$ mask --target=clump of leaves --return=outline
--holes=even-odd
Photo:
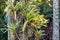
[[[12,11],[13,16],[16,21],[16,12],[19,10],[24,10],[25,6],[25,2],[23,0],[21,3],[17,1],[15,6],[14,3],[15,0],[8,0],[6,3],[7,7],[5,8],[4,12],[6,12],[6,17],[10,14],[12,14],[10,12]]]
[[[35,33],[34,34],[38,36],[40,36],[40,34],[41,34],[45,31],[41,30],[38,30],[39,29],[43,26],[45,26],[46,28],[48,21],[49,20],[45,19],[44,15],[40,15],[39,12],[38,5],[39,7],[40,1],[36,0],[31,0],[27,2],[29,4],[27,5],[25,3],[25,1],[24,0],[20,3],[21,2],[17,2],[16,5],[13,4],[14,0],[12,1],[13,0],[9,0],[8,3],[7,7],[5,10],[8,14],[7,8],[9,10],[9,9],[13,10],[14,14],[15,12],[15,15],[17,10],[21,10],[21,12],[25,18],[25,21],[22,28],[23,33],[24,33],[27,27],[28,24],[28,27],[29,27],[28,23],[29,24],[31,24],[31,28],[34,29]],[[12,26],[12,30],[15,30],[15,26],[13,24]],[[27,8],[26,10],[26,6],[27,6]],[[33,25],[34,28],[32,28]],[[37,30],[35,30],[36,28]]]
[[[38,3],[38,4],[33,4],[33,2],[35,3],[37,3],[37,1],[30,1],[28,5],[28,9],[26,9],[23,11],[23,14],[26,17],[26,19],[24,24],[22,30],[24,32],[26,29],[28,23],[30,23],[32,26],[34,26],[35,29],[40,29],[42,26],[47,27],[48,20],[47,19],[46,20],[44,15],[41,15],[39,14],[38,7],[39,6],[38,4],[40,4]],[[40,35],[40,34],[42,34],[44,31],[41,30],[41,31],[40,30],[39,31],[38,30],[35,30],[35,35],[37,35],[38,36],[38,34]],[[33,21],[31,22],[31,21]],[[38,6],[37,5],[38,5]],[[34,6],[34,7],[33,7]],[[31,27],[32,28],[32,27]],[[42,32],[41,31],[42,31]]]
[[[40,30],[38,31],[39,30],[35,31],[35,35],[36,37],[40,37],[44,31],[45,30]]]
[[[15,27],[16,28],[14,24],[11,25],[11,30],[15,31]]]

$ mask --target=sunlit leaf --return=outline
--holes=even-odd
[[[15,28],[16,28],[14,24],[11,25],[11,30],[13,30],[14,32]]]
[[[39,37],[40,36],[41,36],[44,31],[45,30],[40,30],[38,31],[39,30],[35,31],[35,36]]]

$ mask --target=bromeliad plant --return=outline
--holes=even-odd
[[[24,33],[27,27],[28,27],[29,27],[29,25],[27,24],[31,24],[30,25],[30,28],[34,29],[32,31],[34,30],[34,34],[36,37],[40,37],[41,35],[44,31],[42,30],[37,30],[39,29],[43,26],[46,27],[48,22],[48,20],[44,18],[46,17],[44,15],[40,15],[39,12],[39,8],[38,10],[39,7],[38,6],[40,5],[40,1],[38,0],[28,0],[27,2],[27,6],[26,4],[26,0],[22,0],[21,2],[17,2],[15,6],[14,3],[15,0],[10,0],[7,2],[7,6],[5,10],[6,13],[9,14],[9,10],[11,14],[11,10],[12,11],[14,15],[13,16],[16,21],[16,14],[18,13],[15,13],[19,10],[22,10],[20,12],[25,18],[25,20],[23,21],[25,21],[22,28],[23,36],[23,40],[25,40],[24,37]],[[11,27],[11,29],[15,30],[16,26],[15,25]],[[27,8],[26,9],[26,7],[27,7]],[[36,39],[35,38],[35,40],[36,40]],[[27,26],[27,25],[28,25],[28,26]]]
[[[27,25],[29,23],[32,25],[30,27],[34,29],[34,34],[35,34],[35,36],[40,37],[42,33],[44,32],[43,30],[37,30],[40,29],[42,26],[47,27],[48,20],[47,19],[45,19],[44,15],[39,15],[39,13],[38,12],[34,12],[34,10],[32,10],[32,12],[30,13],[29,11],[28,13],[25,15],[26,19],[24,25],[23,25],[22,31],[24,32],[26,30]],[[32,21],[32,22],[31,22]],[[28,27],[29,27],[29,26]],[[34,27],[34,28],[33,28]]]
[[[27,26],[30,22],[31,26],[30,27],[34,29],[34,33],[36,37],[40,37],[41,35],[44,32],[44,30],[38,30],[38,29],[41,29],[42,26],[47,27],[48,20],[47,19],[45,19],[44,15],[41,15],[39,14],[38,7],[39,6],[39,2],[36,1],[34,0],[32,1],[28,1],[29,3],[28,3],[28,9],[26,9],[23,11],[23,14],[26,18],[24,25],[23,25],[22,31],[24,32],[26,30]],[[32,26],[34,26],[32,27]],[[37,4],[36,3],[37,3]],[[29,26],[28,26],[29,27]],[[34,28],[33,27],[34,27]],[[36,40],[36,39],[35,40]]]

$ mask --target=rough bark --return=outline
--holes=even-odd
[[[59,0],[53,0],[53,40],[59,40]]]

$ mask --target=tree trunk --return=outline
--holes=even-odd
[[[53,0],[53,40],[59,40],[59,0]]]
[[[8,17],[7,21],[8,19],[7,27],[8,25],[8,40],[10,40],[10,24],[11,26],[10,19],[10,13],[9,13]]]

